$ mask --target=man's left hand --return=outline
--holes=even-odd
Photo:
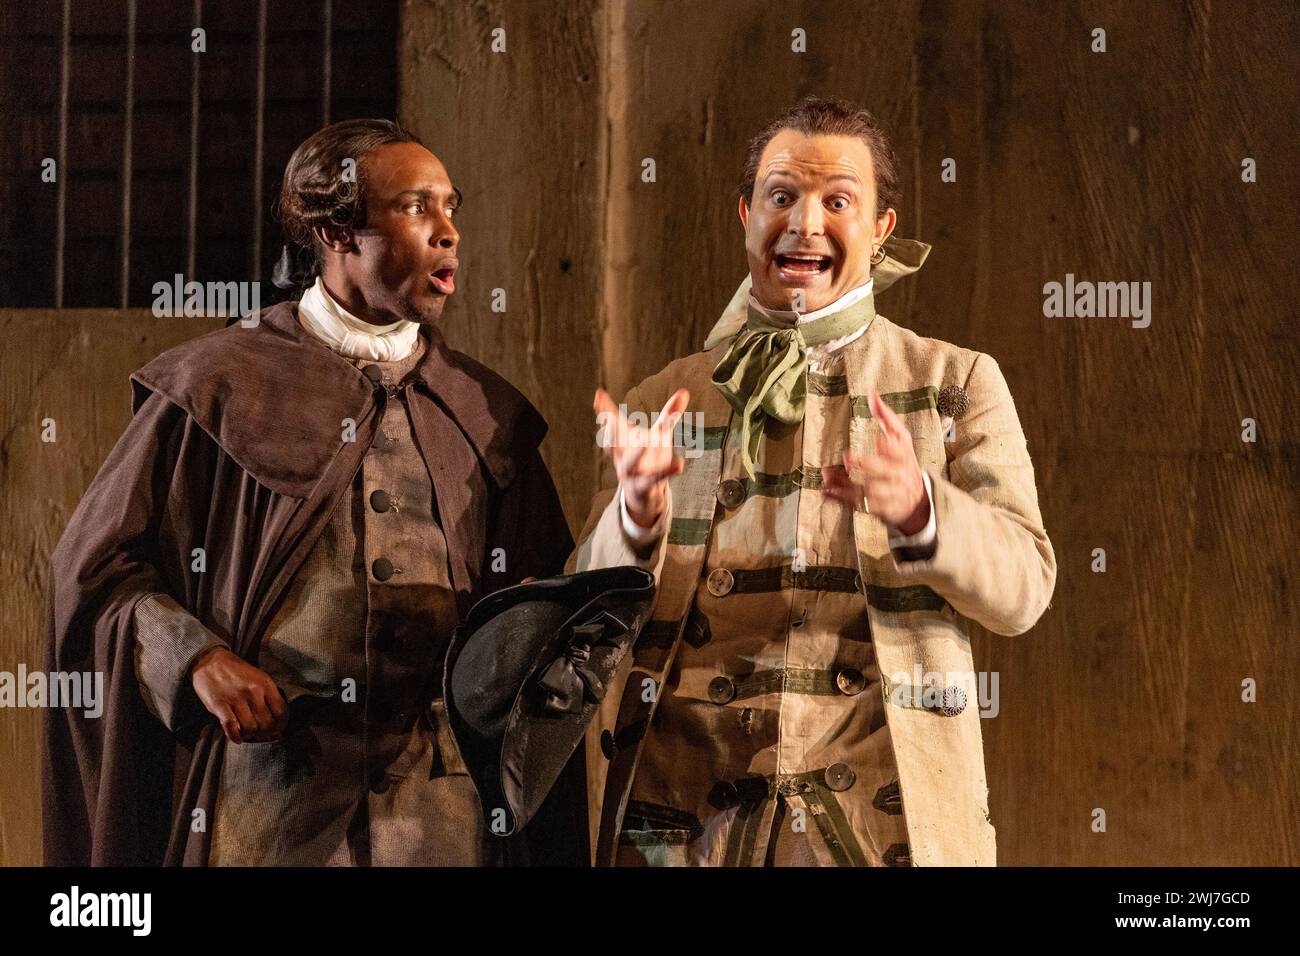
[[[930,515],[930,504],[909,432],[901,418],[886,405],[877,393],[872,392],[869,399],[871,411],[881,427],[874,454],[859,455],[851,451],[844,453],[844,466],[823,467],[823,493],[851,507],[863,506],[889,527],[904,535],[917,534],[927,525]]]

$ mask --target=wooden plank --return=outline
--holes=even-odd
[[[974,280],[937,303],[930,332],[990,352],[1006,372],[1035,458],[1044,516],[1061,564],[1054,607],[1027,640],[975,639],[978,664],[1003,674],[1004,714],[985,724],[991,801],[1001,863],[1295,865],[1297,786],[1294,750],[1296,656],[1285,649],[1297,559],[1287,540],[1295,525],[1296,425],[1283,402],[1296,356],[1296,334],[1286,315],[1287,256],[1295,241],[1296,173],[1288,159],[1297,93],[1274,85],[1294,49],[1294,10],[1267,4],[1244,8],[1079,2],[1065,9],[986,5],[980,17],[978,208],[950,221],[957,257],[976,261]],[[1068,273],[1080,279],[1151,282],[1152,325],[1140,330],[1123,318],[1045,318],[1041,286]],[[1248,186],[1239,180],[1247,143],[1258,153],[1268,181]],[[1253,706],[1240,702],[1240,681],[1249,676],[1275,689]],[[1242,444],[1239,421],[1250,414],[1266,424],[1260,444]],[[1107,809],[1108,831],[1100,835],[1089,828],[1093,807]],[[1091,52],[1091,30],[1106,29],[1108,53]],[[1106,548],[1108,573],[1090,569],[1092,548]],[[945,315],[961,316],[956,336],[941,330]]]
[[[737,190],[748,140],[780,112],[806,92],[844,96],[866,105],[896,136],[896,150],[905,158],[914,150],[914,87],[910,84],[912,49],[919,29],[916,3],[873,5],[867,18],[860,6],[735,2],[701,3],[611,4],[609,101],[605,112],[610,131],[606,241],[605,334],[602,351],[607,383],[617,395],[674,358],[696,351],[747,271]],[[807,52],[792,51],[792,30],[806,32]],[[654,159],[656,182],[642,181],[643,160]],[[886,303],[905,307],[907,291],[902,287]]]
[[[598,294],[602,276],[599,227],[600,189],[596,151],[603,119],[600,113],[600,4],[592,0],[561,4],[495,3],[468,5],[450,0],[404,4],[399,61],[399,116],[443,162],[466,199],[457,223],[462,235],[457,290],[446,308],[443,328],[452,346],[465,350],[509,379],[543,412],[552,429],[543,449],[575,531],[585,516],[596,479],[595,424],[591,403],[597,379]],[[492,30],[505,28],[506,53],[491,52]],[[506,312],[492,312],[494,289],[504,289]]]
[[[15,673],[21,662],[30,670],[45,669],[44,625],[50,555],[85,490],[129,422],[131,403],[130,373],[170,347],[225,325],[221,319],[154,318],[148,310],[0,310],[0,529],[0,607],[4,607],[4,640],[0,642],[0,671]],[[41,864],[40,752],[40,711],[5,708],[0,717],[0,801],[0,866]],[[42,421],[54,419],[56,442],[41,442]]]

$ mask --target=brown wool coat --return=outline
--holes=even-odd
[[[211,817],[226,739],[195,697],[192,720],[175,736],[146,710],[133,667],[135,605],[150,595],[169,595],[201,625],[251,662],[284,593],[350,486],[377,432],[389,396],[300,326],[292,301],[262,311],[254,328],[238,323],[172,349],[133,374],[133,419],[85,494],[51,557],[47,644],[50,670],[105,672],[104,716],[88,720],[78,710],[50,710],[45,721],[43,795],[47,865],[205,864],[209,837],[189,826],[195,808]],[[493,372],[446,346],[437,330],[425,327],[427,348],[408,396],[418,446],[431,476],[447,544],[451,579],[461,616],[479,597],[528,577],[558,573],[572,544],[551,478],[537,450],[547,425],[522,395]],[[206,572],[191,572],[192,549],[206,550]],[[496,547],[507,554],[507,571],[492,570]],[[355,441],[344,441],[345,419],[355,423]]]

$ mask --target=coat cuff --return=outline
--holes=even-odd
[[[133,612],[136,674],[146,706],[169,730],[176,731],[194,712],[196,697],[192,689],[190,671],[196,659],[210,649],[228,644],[202,624],[167,594],[157,593],[146,596],[135,605]]]
[[[922,475],[929,506],[929,518],[922,530],[912,535],[891,535],[888,539],[888,543],[897,561],[906,561],[927,560],[932,557],[937,547],[937,514],[930,475],[923,471]]]
[[[942,477],[935,479],[935,505],[944,534],[936,537],[935,552],[928,558],[912,561],[894,560],[900,574],[939,593],[956,612],[997,634],[1008,636],[1024,633],[1036,623],[1049,601],[1055,574],[1052,552],[1041,527],[982,503]]]
[[[614,489],[596,524],[586,539],[579,544],[568,565],[577,572],[627,565],[640,567],[651,572],[658,579],[666,553],[667,534],[662,533],[646,543],[638,544],[630,537],[624,525],[620,493]],[[672,485],[667,490],[664,512],[659,521],[663,528],[670,528],[672,517]]]
[[[656,523],[651,528],[644,528],[636,523],[631,517],[626,505],[621,484],[618,491],[618,500],[623,530],[629,541],[634,547],[639,549],[654,545],[664,534],[668,509],[664,509]]]

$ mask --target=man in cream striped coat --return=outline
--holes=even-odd
[[[592,837],[596,865],[994,865],[996,844],[988,812],[976,678],[965,621],[1005,636],[1027,632],[1047,607],[1055,582],[1055,556],[1041,521],[1031,461],[1008,387],[992,357],[912,333],[875,312],[875,293],[921,266],[929,246],[892,237],[898,191],[889,143],[869,114],[847,103],[808,98],[783,114],[751,142],[739,201],[750,273],[700,353],[678,360],[628,393],[620,410],[602,390],[596,398],[607,468],[569,570],[634,563],[655,571],[659,584],[654,615],[605,695],[587,747]],[[629,425],[629,415],[659,411],[653,426]]]

